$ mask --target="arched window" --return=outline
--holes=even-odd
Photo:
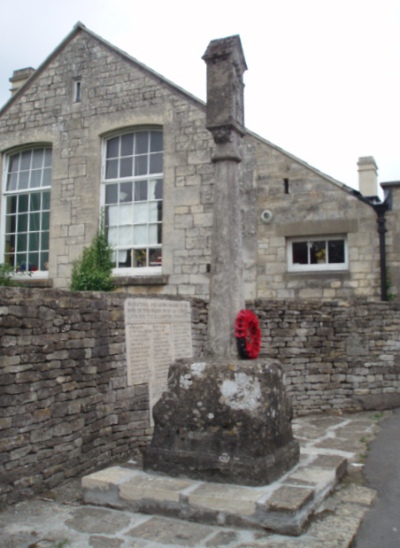
[[[7,156],[5,187],[3,197],[4,241],[4,262],[12,266],[16,272],[30,271],[28,272],[47,271],[49,256],[49,230],[52,151],[50,147],[36,147],[18,151]]]
[[[115,267],[123,273],[124,269],[140,269],[140,273],[152,272],[161,270],[162,256],[162,210],[163,188],[163,133],[158,130],[139,130],[114,136],[105,141],[105,160],[103,164],[105,223],[109,243],[114,248]]]

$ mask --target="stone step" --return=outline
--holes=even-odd
[[[278,480],[266,486],[255,487],[207,482],[183,478],[174,478],[150,472],[143,472],[139,465],[130,464],[123,466],[115,466],[93,473],[82,478],[82,489],[85,503],[171,517],[215,525],[249,527],[268,529],[280,534],[298,536],[311,516],[334,488],[346,471],[347,459],[339,455],[313,454],[304,454],[301,459],[300,463]]]

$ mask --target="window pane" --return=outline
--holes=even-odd
[[[22,214],[17,216],[17,231],[20,232],[26,232],[28,229],[28,215],[26,214]]]
[[[135,176],[146,175],[147,175],[148,171],[148,156],[146,155],[144,156],[139,156],[135,158]]]
[[[157,219],[160,223],[162,220],[162,213],[163,209],[162,202],[160,201],[158,202],[157,203]]]
[[[158,249],[150,249],[149,252],[149,266],[161,266],[162,262],[162,252],[161,248],[156,248]]]
[[[10,196],[8,197],[7,198],[7,202],[6,213],[15,213],[17,210],[17,196]]]
[[[50,192],[43,192],[42,195],[42,210],[50,210]]]
[[[147,235],[148,231],[147,229],[147,225],[138,225],[134,227],[134,245],[146,245],[147,243]]]
[[[43,170],[42,187],[52,186],[51,185],[51,174],[52,176],[51,168],[47,168]]]
[[[324,241],[315,241],[310,243],[310,254],[311,264],[321,264],[326,263],[326,242]]]
[[[126,204],[124,205],[120,205],[118,209],[118,221],[114,224],[125,225],[132,225],[133,221],[133,204]]]
[[[121,156],[129,156],[133,155],[133,134],[126,134],[128,135],[123,135],[121,138]]]
[[[117,137],[107,141],[107,150],[106,157],[109,158],[114,158],[118,157],[119,149],[119,137]]]
[[[134,250],[134,266],[137,267],[143,267],[147,266],[147,250],[145,249],[136,249],[138,250]]]
[[[34,231],[39,231],[40,229],[40,213],[32,213],[30,214],[29,223],[29,229],[31,232]]]
[[[35,232],[29,234],[29,250],[31,251],[35,251],[39,250],[39,233]]]
[[[146,201],[147,199],[147,181],[136,181],[135,184],[135,201]]]
[[[30,171],[21,171],[19,175],[18,188],[19,190],[23,190],[28,188],[29,178]]]
[[[26,253],[17,253],[15,257],[16,257],[16,265],[14,265],[22,271],[24,271],[27,269],[27,265],[26,263],[27,259],[26,257]]]
[[[21,212],[27,212],[28,210],[29,195],[27,194],[23,194],[18,196],[18,211]]]
[[[106,179],[110,179],[117,178],[118,176],[118,160],[107,160],[106,165]]]
[[[132,246],[133,244],[133,230],[132,226],[124,226],[119,228],[119,238],[118,245],[125,246]]]
[[[162,198],[162,179],[156,180],[158,179],[154,179],[149,181],[149,200],[161,200]]]
[[[329,260],[328,258],[329,263],[345,263],[345,251],[344,240],[332,240],[328,242],[328,254]]]
[[[147,223],[148,221],[148,203],[146,202],[147,203],[142,203],[134,204],[133,215],[133,222],[136,224],[143,223]]]
[[[132,202],[133,199],[132,194],[133,189],[132,187],[132,183],[130,182],[128,183],[121,183],[120,188],[120,195],[119,202],[121,203],[128,202]]]
[[[106,186],[106,192],[105,203],[107,204],[118,203],[118,184],[110,184]]]
[[[39,270],[39,253],[29,253],[28,258],[28,267],[29,271],[33,272]]]
[[[41,233],[41,248],[42,250],[46,250],[49,249],[49,234],[47,231]]]
[[[154,195],[154,199],[161,200],[162,200],[163,196],[163,183],[162,179],[160,180],[155,181]]]
[[[118,267],[129,267],[132,265],[131,256],[131,251],[129,250],[122,250],[118,251]]]
[[[32,167],[32,169],[36,169],[40,168],[41,169],[43,165],[43,160],[44,150],[42,149],[35,149],[37,150],[33,150]]]
[[[8,177],[7,188],[8,191],[13,191],[17,189],[17,185],[18,175],[17,173],[10,173]]]
[[[29,170],[31,166],[31,150],[27,151],[25,151],[21,153],[21,157],[20,170]]]
[[[163,151],[163,136],[162,132],[151,132],[151,144],[150,151],[153,152],[159,152]]]
[[[19,165],[20,155],[19,153],[11,156],[10,155],[9,166],[9,172],[17,172],[19,169]]]
[[[149,135],[148,132],[138,132],[134,135],[136,135],[136,143],[135,154],[144,154],[148,152],[148,140]]]
[[[40,170],[33,170],[32,172],[31,170],[30,184],[30,188],[35,188],[40,187],[41,181],[42,171]]]
[[[42,230],[49,230],[49,220],[50,216],[48,212],[44,212],[43,214],[42,212]]]
[[[21,234],[20,233],[17,237],[17,251],[19,252],[26,251],[27,249],[27,234],[25,233]]]
[[[118,227],[108,228],[108,240],[109,244],[113,247],[118,245]]]
[[[48,270],[48,265],[49,255],[47,251],[40,253],[40,269],[45,271]]]
[[[118,206],[111,206],[107,208],[108,210],[108,225],[111,226],[118,226],[119,222],[119,210]]]
[[[52,163],[52,150],[50,149],[45,149],[45,153],[44,164],[45,167],[51,167]]]
[[[158,225],[156,224],[152,224],[150,225],[149,226],[149,242],[147,242],[151,245],[157,244],[158,242]]]
[[[33,193],[35,194],[31,194],[30,206],[30,210],[32,211],[36,211],[40,210],[40,197],[41,197],[40,193]]]
[[[307,242],[293,242],[292,245],[292,254],[293,252],[292,260],[293,264],[308,264],[308,249]]]
[[[6,218],[6,234],[13,233],[15,232],[16,226],[16,216],[14,215],[7,215]]]
[[[158,202],[153,202],[149,203],[149,222],[157,222],[158,220]]]
[[[132,176],[133,166],[133,160],[132,156],[127,158],[122,158],[120,164],[120,177],[130,177]]]
[[[162,156],[161,152],[156,154],[152,154],[150,157],[150,168],[149,172],[152,173],[162,173],[163,168],[162,163]]]

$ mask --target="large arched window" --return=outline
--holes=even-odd
[[[48,267],[49,252],[50,197],[52,152],[50,147],[36,147],[18,151],[7,156],[6,176],[5,187],[3,197],[4,262],[12,266],[16,272],[30,271],[28,272],[47,271]]]
[[[109,243],[114,248],[115,267],[122,272],[126,269],[140,269],[141,274],[147,271],[153,272],[161,269],[162,255],[162,209],[163,187],[163,133],[158,130],[139,130],[114,136],[105,141],[105,159],[103,167],[105,222]]]

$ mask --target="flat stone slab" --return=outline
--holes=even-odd
[[[213,525],[231,525],[261,528],[271,530],[277,533],[295,536],[301,534],[303,527],[315,510],[334,488],[345,468],[346,459],[339,456],[311,455],[304,459],[289,472],[277,481],[265,486],[256,487],[208,482],[184,478],[170,477],[129,467],[117,466],[83,477],[82,482],[84,500],[87,504],[104,505],[116,508],[160,515],[170,516]]]

